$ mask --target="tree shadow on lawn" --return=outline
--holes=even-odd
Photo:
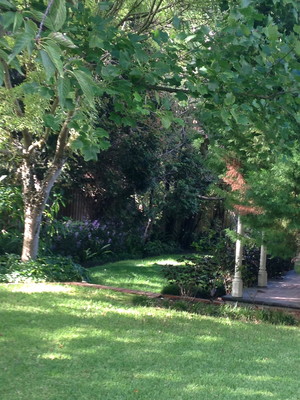
[[[2,400],[15,398],[32,400],[83,399],[148,399],[230,399],[295,400],[300,398],[298,365],[299,359],[296,353],[299,346],[299,335],[294,328],[276,327],[238,323],[150,308],[132,308],[112,298],[110,293],[90,296],[80,289],[77,294],[57,293],[10,293],[7,297],[8,302],[11,297],[15,307],[1,311],[0,343],[2,348],[0,362],[2,372],[0,394]]]

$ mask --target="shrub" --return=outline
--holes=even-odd
[[[70,258],[58,256],[43,257],[25,263],[21,261],[17,255],[13,254],[9,254],[0,257],[0,281],[5,282],[25,282],[32,281],[39,282],[43,281],[52,282],[77,281],[89,281],[87,270],[78,264],[77,264]]]
[[[224,285],[227,294],[231,291],[231,281],[234,274],[235,258],[235,245],[230,238],[225,235],[222,235],[217,238],[213,237],[214,241],[210,240],[210,254],[213,256],[214,260],[225,273],[226,270],[227,278],[224,274]],[[255,286],[257,282],[260,258],[260,248],[255,247],[247,245],[249,246],[244,246],[243,253],[243,264],[241,268],[242,278],[245,286],[248,287]],[[279,277],[285,272],[292,269],[293,266],[290,260],[286,260],[279,257],[269,257],[267,259],[267,264],[266,266],[269,279]],[[197,251],[202,252],[203,250],[203,240],[193,244]]]
[[[45,244],[45,251],[66,256],[71,256],[75,261],[86,265],[96,260],[99,263],[110,260],[116,254],[125,254],[130,256],[142,250],[142,241],[140,233],[133,228],[128,230],[123,225],[121,222],[117,223],[112,222],[108,223],[101,222],[97,220],[89,221],[74,221],[69,219],[62,221],[54,221],[51,227],[45,226],[42,235],[42,239],[48,241]]]
[[[159,240],[154,240],[146,243],[143,248],[143,254],[145,257],[148,256],[155,256],[169,253],[173,253],[178,252],[181,250],[178,245],[174,242],[173,241],[167,242],[163,242]]]
[[[162,290],[161,291],[162,294],[166,294],[179,296],[181,295],[180,286],[179,288],[178,284],[169,284],[165,286],[164,286]]]
[[[10,253],[19,254],[21,253],[23,237],[22,233],[20,233],[20,231],[15,229],[10,231],[6,231],[4,229],[0,231],[0,255],[5,255],[3,254]]]
[[[198,303],[182,300],[175,301],[166,299],[145,299],[144,296],[135,296],[133,301],[135,306],[156,307],[171,309],[178,311],[183,311],[206,316],[227,318],[233,320],[238,320],[246,322],[255,322],[253,323],[263,322],[276,325],[283,325],[294,326],[299,325],[299,321],[291,314],[280,311],[268,309],[258,309],[251,307],[239,307],[235,305],[234,306],[226,304],[222,305],[218,305],[202,303]]]
[[[179,287],[181,296],[190,296],[211,298],[225,293],[224,279],[227,275],[227,271],[222,268],[212,256],[199,256],[195,255],[188,258],[184,265],[168,265],[162,266],[162,272],[164,276],[169,282],[172,285],[176,285]]]

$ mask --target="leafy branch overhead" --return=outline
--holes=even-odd
[[[180,104],[188,107],[190,98],[194,101],[193,107],[210,143],[226,153],[236,153],[250,165],[267,163],[270,158],[268,151],[287,153],[296,141],[299,128],[300,42],[299,7],[296,2],[283,0],[292,15],[286,26],[276,13],[261,12],[261,2],[244,0],[236,3],[223,12],[219,9],[208,27],[196,17],[190,25],[176,15],[170,15],[170,11],[177,7],[175,2],[168,4],[163,0],[101,2],[91,0],[87,1],[46,0],[41,2],[0,0],[0,147],[13,153],[19,163],[22,176],[24,202],[27,221],[35,221],[35,226],[25,223],[24,238],[29,238],[24,258],[32,257],[31,241],[34,234],[38,236],[41,216],[51,189],[71,153],[81,153],[86,160],[96,160],[99,152],[109,146],[109,133],[105,129],[108,125],[101,122],[106,118],[116,127],[136,126],[140,120],[155,119],[165,131],[173,124],[182,125],[183,121],[172,113],[171,102],[161,94],[165,92]],[[178,8],[185,9],[186,4],[196,8],[189,0],[182,0]],[[166,16],[159,21],[157,14]]]

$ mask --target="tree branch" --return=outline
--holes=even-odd
[[[165,86],[153,85],[147,85],[147,89],[159,91],[169,92],[170,93],[182,93],[191,94],[191,92],[190,91],[186,89],[174,88]]]
[[[121,19],[121,21],[117,24],[117,28],[119,28],[125,21],[126,23],[126,21],[133,11],[142,4],[143,0],[139,0],[141,1],[135,1],[133,5],[126,15],[125,16],[125,17]]]
[[[49,14],[51,8],[53,4],[54,0],[50,0],[47,7],[40,24],[39,29],[35,38],[36,42],[37,41],[40,39],[43,27],[48,14]]]
[[[217,201],[221,201],[225,200],[225,198],[213,197],[203,196],[199,195],[198,197],[202,200],[208,200]]]

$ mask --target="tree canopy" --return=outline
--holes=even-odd
[[[250,187],[245,200],[256,204],[264,209],[269,222],[277,220],[280,226],[289,226],[291,230],[299,230],[292,217],[297,215],[297,153],[297,137],[299,126],[300,42],[299,5],[293,0],[239,1],[206,1],[201,8],[187,0],[170,4],[162,0],[140,1],[77,1],[51,0],[43,2],[16,2],[0,0],[1,19],[0,60],[0,114],[1,154],[8,159],[13,158],[22,181],[25,221],[23,260],[36,257],[42,213],[52,188],[68,158],[73,154],[80,154],[87,160],[97,160],[99,151],[108,149],[111,129],[139,128],[139,124],[156,123],[165,131],[173,126],[182,127],[185,122],[172,107],[173,99],[181,107],[192,110],[200,126],[195,143],[205,142],[213,156],[225,164],[228,159],[238,159],[244,176]],[[268,199],[275,187],[281,193],[271,203]],[[285,211],[284,203],[289,204],[290,211]],[[186,20],[193,15],[191,23]],[[278,185],[284,179],[285,185]]]

